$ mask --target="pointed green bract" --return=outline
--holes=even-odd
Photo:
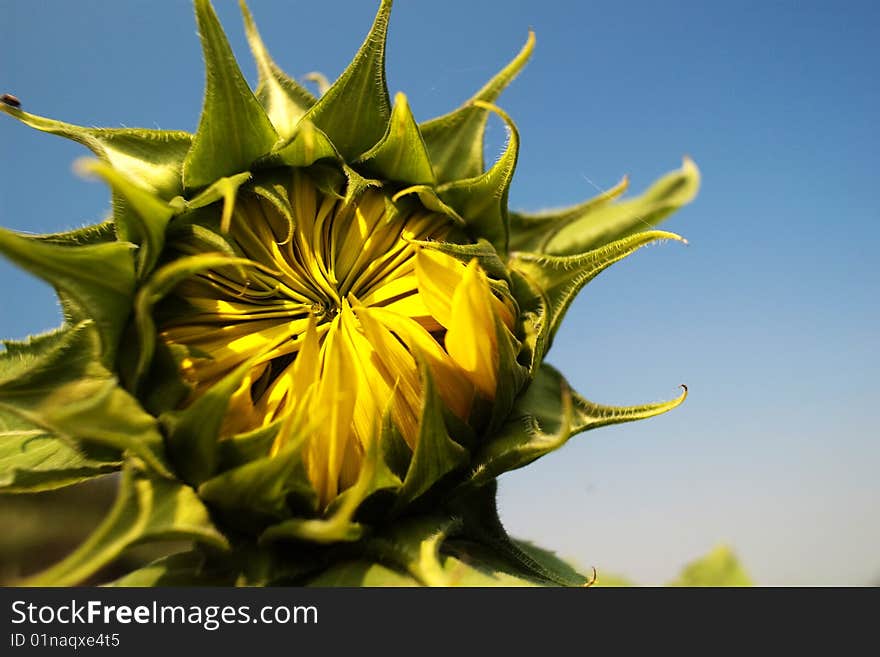
[[[381,179],[429,185],[434,183],[434,175],[425,145],[404,94],[398,92],[386,133],[374,147],[360,157],[356,163]]]
[[[512,251],[519,251],[544,252],[546,242],[553,237],[555,231],[576,220],[583,217],[618,198],[629,188],[629,178],[625,175],[618,184],[590,199],[572,207],[561,209],[544,211],[530,214],[512,211],[509,214],[511,232],[510,247]]]
[[[225,377],[186,409],[166,412],[160,418],[166,434],[169,455],[182,479],[193,486],[197,486],[212,476],[215,472],[218,461],[218,436],[232,396],[246,375],[251,365],[249,361]]]
[[[422,363],[420,370],[424,388],[419,433],[412,459],[402,486],[398,493],[397,506],[401,507],[419,497],[445,475],[467,462],[467,453],[465,449],[452,440],[449,436],[444,423],[441,403],[428,367]]]
[[[684,242],[683,238],[673,233],[662,231],[645,231],[579,255],[565,256],[556,256],[519,252],[512,254],[510,260],[511,267],[523,275],[539,290],[546,300],[548,313],[544,326],[548,342],[552,339],[571,303],[582,288],[606,268],[628,256],[643,246],[659,240],[670,240]]]
[[[286,518],[291,516],[289,501],[292,496],[300,507],[314,510],[317,505],[317,495],[309,483],[301,457],[302,439],[285,447],[275,455],[262,457],[239,467],[228,470],[202,483],[198,489],[200,496],[210,503],[233,512],[241,512],[243,520],[254,513],[276,518]]]
[[[594,208],[589,208],[580,216],[567,216],[564,221],[550,226],[542,251],[549,254],[566,255],[584,252],[623,238],[656,225],[680,207],[692,201],[699,188],[699,171],[689,158],[685,158],[682,169],[664,176],[638,198],[612,203],[604,203]]]
[[[101,358],[106,365],[112,364],[121,333],[129,312],[135,285],[134,263],[131,255],[132,245],[125,242],[113,242],[72,246],[65,246],[0,229],[0,252],[18,265],[50,283],[74,303],[83,315],[94,320],[102,341]]]
[[[339,152],[348,160],[356,158],[376,144],[383,137],[391,112],[385,74],[385,45],[389,16],[392,4],[391,0],[382,0],[373,25],[364,43],[346,70],[305,116],[328,136]]]
[[[257,89],[255,93],[279,136],[286,139],[294,133],[297,123],[304,114],[315,104],[316,100],[310,92],[285,74],[275,63],[270,56],[260,36],[252,16],[244,0],[240,0],[240,6],[244,19],[247,38],[256,63],[259,77]]]
[[[489,112],[485,106],[475,101],[492,104],[520,71],[531,56],[535,42],[534,33],[530,31],[527,41],[518,55],[467,102],[457,110],[419,125],[439,182],[443,183],[477,177],[484,172],[483,147],[483,136]]]
[[[207,510],[192,489],[172,481],[146,478],[129,468],[124,470],[116,502],[106,518],[85,543],[69,556],[49,569],[30,578],[23,583],[28,586],[67,586],[81,582],[120,555],[127,547],[146,540],[193,540],[210,545],[218,549],[228,549],[228,540],[213,525]]]
[[[578,433],[603,426],[639,420],[658,415],[674,408],[683,402],[686,396],[686,389],[679,398],[670,401],[629,407],[605,406],[591,402],[574,393],[561,374],[549,365],[543,364],[527,390],[517,401],[510,415],[508,423],[475,455],[473,477],[474,483],[485,484],[504,472],[524,466],[538,458],[562,447],[570,438]]]
[[[0,103],[0,111],[8,114],[33,128],[70,139],[86,146],[96,155],[124,175],[139,181],[141,185],[156,192],[164,199],[170,199],[182,191],[180,176],[183,160],[192,143],[192,136],[186,132],[124,128],[118,129],[81,127],[34,115]]]
[[[518,157],[519,141],[518,133],[512,119],[504,112],[496,107],[476,100],[475,105],[499,113],[508,128],[508,142],[504,152],[496,163],[485,173],[477,177],[460,180],[440,186],[438,190],[440,197],[463,217],[475,236],[482,236],[491,242],[500,254],[507,254],[509,233],[507,203],[509,190]]]
[[[117,223],[120,239],[132,242],[139,245],[137,272],[142,277],[152,271],[164,246],[167,224],[175,213],[173,208],[150,192],[140,187],[132,180],[111,166],[101,162],[85,160],[78,164],[81,171],[95,174],[107,182],[115,192],[123,196],[134,212],[123,215],[132,219],[130,224]]]
[[[198,128],[183,166],[183,181],[187,190],[211,185],[219,178],[249,170],[253,162],[270,151],[279,137],[263,108],[248,86],[242,75],[214,11],[208,0],[195,0],[196,14],[205,59],[206,73],[205,100]]]

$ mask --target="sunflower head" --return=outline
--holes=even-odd
[[[602,270],[651,241],[681,239],[651,227],[695,195],[699,175],[689,160],[636,199],[619,201],[627,182],[573,208],[536,214],[511,213],[506,204],[520,146],[516,126],[494,102],[525,64],[535,43],[531,32],[521,52],[467,102],[447,115],[418,124],[403,93],[390,100],[385,80],[385,44],[391,1],[383,0],[371,30],[346,71],[317,98],[274,64],[243,2],[245,26],[260,78],[255,92],[247,85],[209,1],[194,1],[207,71],[204,107],[196,132],[82,128],[30,114],[8,104],[0,108],[29,126],[80,141],[99,157],[80,166],[111,185],[114,216],[98,226],[53,236],[31,237],[0,231],[0,252],[56,285],[66,312],[66,325],[54,334],[9,347],[0,366],[0,400],[49,439],[73,444],[83,477],[123,466],[122,516],[133,505],[149,518],[131,540],[177,532],[203,544],[200,564],[246,581],[321,580],[353,558],[376,560],[424,583],[449,583],[452,570],[479,563],[538,582],[571,583],[582,579],[509,539],[494,513],[495,477],[556,449],[581,430],[661,414],[684,399],[633,407],[600,406],[573,393],[559,373],[542,361],[573,297]],[[483,131],[491,114],[507,125],[508,143],[493,164],[484,163]],[[74,555],[51,574],[57,580],[72,581],[89,567]],[[180,505],[170,521],[153,501],[169,499]],[[46,374],[68,368],[45,392]],[[45,474],[46,485],[80,478]],[[263,563],[258,575],[243,564]]]

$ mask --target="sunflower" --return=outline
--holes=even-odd
[[[385,39],[392,2],[383,0],[365,42],[341,77],[316,98],[274,64],[244,3],[245,27],[260,77],[255,92],[245,82],[209,0],[194,0],[207,71],[205,101],[196,133],[79,127],[38,116],[7,102],[0,109],[30,127],[79,141],[98,157],[80,163],[80,171],[106,180],[113,192],[113,215],[103,223],[66,233],[35,237],[0,230],[0,253],[55,285],[66,315],[62,328],[20,343],[9,342],[0,359],[0,492],[28,492],[58,488],[121,470],[118,501],[96,533],[71,555],[26,584],[69,584],[84,581],[132,544],[172,537],[190,540],[193,547],[125,576],[119,583],[326,584],[583,584],[588,580],[551,555],[508,537],[497,515],[496,478],[563,446],[572,435],[600,426],[650,417],[676,407],[684,398],[632,407],[603,406],[579,396],[544,358],[571,301],[597,274],[650,242],[684,240],[652,227],[695,196],[700,176],[690,159],[639,197],[621,200],[628,181],[575,207],[535,214],[512,212],[506,205],[520,146],[516,125],[495,101],[525,64],[535,44],[531,32],[521,52],[467,102],[449,114],[418,124],[403,93],[390,100],[385,81]],[[508,141],[498,159],[486,166],[482,146],[485,124],[493,114],[507,126]]]

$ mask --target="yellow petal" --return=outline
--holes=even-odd
[[[482,395],[489,399],[494,399],[497,383],[498,358],[494,316],[491,303],[492,293],[485,276],[474,259],[467,267],[463,278],[455,290],[451,306],[451,319],[445,338],[446,350],[452,358],[467,374]]]

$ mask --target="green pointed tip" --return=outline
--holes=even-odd
[[[389,17],[392,5],[391,0],[382,0],[372,27],[363,44],[348,67],[307,114],[306,118],[310,120],[327,135],[341,154],[350,161],[355,159],[375,145],[384,135],[391,113],[390,103],[385,74],[385,48]]]
[[[195,0],[195,11],[206,67],[206,87],[204,104],[197,132],[183,165],[183,176],[185,187],[191,189],[210,185],[219,178],[249,170],[256,160],[270,152],[278,136],[266,112],[247,84],[240,70],[218,19],[209,0]]]
[[[435,178],[426,147],[411,111],[405,93],[396,93],[394,105],[387,129],[381,140],[372,148],[358,159],[355,165],[361,165],[368,174],[373,174],[384,180],[393,180],[415,185],[434,185]]]
[[[439,181],[448,182],[475,177],[484,172],[483,135],[490,110],[478,103],[493,103],[524,67],[533,52],[535,41],[534,32],[530,30],[525,44],[515,58],[489,81],[470,99],[460,107],[449,114],[429,120],[419,126],[422,133]]]
[[[272,59],[261,38],[254,20],[244,0],[239,2],[245,25],[246,36],[256,64],[259,78],[256,92],[256,96],[262,105],[279,135],[283,138],[289,138],[294,132],[298,121],[316,102],[315,97],[305,88],[284,73]]]

